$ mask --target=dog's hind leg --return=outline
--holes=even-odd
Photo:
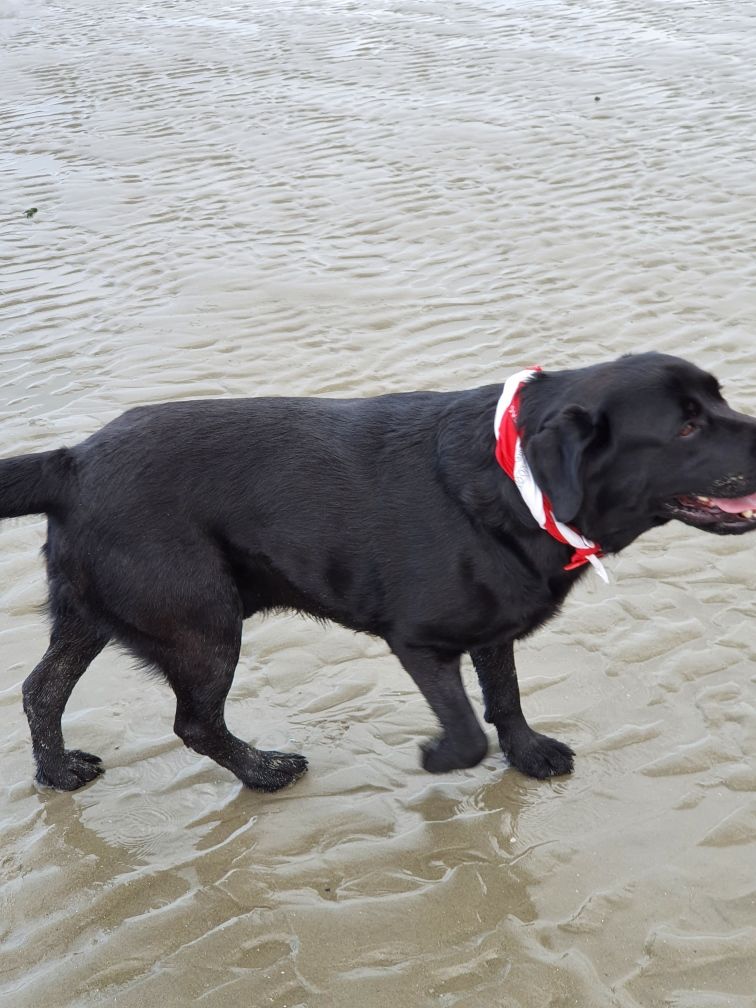
[[[97,756],[78,750],[65,750],[63,740],[61,718],[66,704],[75,685],[88,666],[108,642],[108,637],[91,626],[82,615],[67,609],[55,615],[49,647],[42,659],[25,681],[22,688],[24,709],[30,726],[34,756],[37,768],[36,777],[39,783],[62,790],[74,790],[91,780],[102,772],[101,760]]]
[[[513,641],[505,644],[471,651],[471,656],[481,685],[485,707],[485,720],[496,727],[501,747],[510,764],[526,775],[541,779],[572,772],[574,753],[566,744],[534,731],[527,723],[521,709],[520,696],[515,666]]]
[[[224,710],[239,655],[241,632],[241,618],[237,625],[223,633],[218,626],[210,636],[189,631],[177,634],[171,642],[154,655],[155,662],[165,674],[176,696],[175,732],[189,748],[209,757],[234,774],[249,788],[270,792],[279,790],[302,776],[307,771],[307,760],[300,754],[258,750],[232,734],[226,725]]]
[[[438,738],[422,746],[422,766],[430,772],[437,773],[476,766],[487,754],[487,741],[468,699],[461,679],[459,655],[452,657],[440,654],[431,649],[392,645],[392,649],[415,682],[439,721],[443,732]]]

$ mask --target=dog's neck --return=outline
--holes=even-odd
[[[545,534],[534,519],[512,480],[503,471],[494,456],[493,418],[501,392],[501,385],[492,385],[462,393],[436,427],[438,476],[449,493],[475,522],[489,529],[494,537],[503,542],[519,543],[526,553],[541,556],[545,566],[557,574],[570,562],[574,549]],[[592,507],[579,513],[576,523],[583,533],[602,545],[605,554],[616,554],[654,525],[664,523],[660,521],[636,523],[626,514],[621,528],[608,526],[600,510]],[[540,417],[554,405],[547,374],[524,387],[521,405],[525,424],[536,429]],[[563,574],[572,581],[587,570],[584,566]],[[453,467],[447,462],[454,459]]]
[[[506,476],[495,460],[492,421],[501,389],[499,385],[469,391],[463,394],[452,409],[443,417],[437,429],[437,461],[439,477],[452,497],[456,499],[473,521],[486,527],[496,539],[511,544],[521,544],[522,556],[540,556],[545,566],[559,572],[570,560],[573,549],[545,534],[535,521],[512,480]],[[583,570],[566,573],[564,577],[574,580]],[[447,462],[454,459],[453,467]]]
[[[520,396],[523,389],[541,370],[540,366],[513,374],[505,383],[495,411],[494,420],[494,433],[496,440],[495,456],[500,466],[513,481],[533,518],[542,530],[558,541],[572,547],[574,551],[564,570],[571,570],[590,563],[601,578],[608,584],[608,575],[599,558],[604,554],[600,546],[582,535],[574,528],[559,521],[554,514],[551,503],[538,485],[523,451],[518,422]]]

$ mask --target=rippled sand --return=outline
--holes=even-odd
[[[259,393],[350,394],[487,384],[530,362],[566,367],[640,348],[683,353],[719,373],[735,405],[756,412],[756,230],[754,173],[756,16],[752,5],[730,2],[330,2],[150,3],[0,3],[1,453],[8,454],[75,442],[129,405],[162,399]],[[246,792],[228,772],[184,749],[172,733],[172,696],[115,650],[106,650],[77,687],[64,722],[69,742],[104,756],[107,775],[75,795],[36,790],[19,685],[45,648],[40,521],[24,518],[0,532],[0,874],[0,1003],[15,1008],[186,1006],[529,1008],[745,1008],[756,1004],[756,714],[754,708],[756,629],[751,596],[756,540],[716,539],[673,526],[648,536],[610,564],[613,583],[580,587],[561,618],[519,649],[527,711],[536,725],[571,742],[580,754],[574,778],[539,784],[508,771],[495,751],[475,770],[432,779],[418,768],[417,741],[434,730],[429,710],[381,643],[290,617],[249,622],[228,714],[233,730],[264,745],[302,748],[312,772],[293,788],[272,797]]]

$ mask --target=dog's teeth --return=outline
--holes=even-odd
[[[697,495],[698,498],[701,502],[709,504],[711,500],[711,498],[706,496],[701,495]]]
[[[750,519],[754,517],[754,511],[752,510],[748,510],[741,512],[742,516],[748,519]]]

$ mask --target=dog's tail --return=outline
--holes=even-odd
[[[64,510],[68,501],[74,465],[74,460],[69,449],[61,449],[0,459],[0,519],[33,514],[55,514]]]

